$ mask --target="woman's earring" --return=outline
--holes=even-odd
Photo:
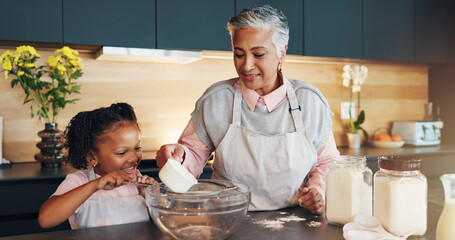
[[[279,63],[278,68],[278,72],[280,72],[281,74],[282,70],[282,65],[283,64]]]

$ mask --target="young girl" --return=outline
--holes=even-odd
[[[38,220],[41,227],[46,228],[56,226],[68,219],[72,229],[110,225],[145,221],[149,221],[148,211],[144,199],[139,193],[138,187],[130,182],[153,183],[157,181],[145,175],[141,175],[137,167],[142,158],[141,144],[139,135],[140,131],[133,108],[128,103],[117,103],[105,108],[101,108],[91,111],[78,113],[71,121],[65,131],[65,146],[68,150],[67,162],[80,171],[68,175],[55,192],[41,207]]]

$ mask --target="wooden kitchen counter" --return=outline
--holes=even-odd
[[[249,212],[244,222],[229,239],[236,240],[242,240],[259,239],[266,240],[270,239],[303,240],[343,240],[342,227],[328,224],[324,215],[314,215],[299,207],[294,207],[275,211],[253,212]],[[45,239],[76,240],[80,239],[87,240],[108,239],[112,240],[135,239],[143,239],[166,240],[170,239],[157,228],[153,221],[120,225],[83,229],[75,230],[69,230],[23,235],[0,238],[2,240],[34,240]],[[429,240],[435,240],[435,234],[436,226],[443,207],[443,191],[441,183],[437,180],[429,180],[429,187],[428,202],[428,221],[426,235],[418,237],[411,237],[408,239]],[[274,224],[266,225],[266,221],[275,221],[280,219],[288,219],[282,222],[281,228]]]

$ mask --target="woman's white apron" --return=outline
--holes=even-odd
[[[150,220],[147,207],[146,207],[144,198],[140,195],[123,197],[103,197],[97,196],[96,191],[81,207],[76,215],[75,221],[77,226],[75,228],[82,228],[103,226],[119,224],[123,224],[137,222],[148,221]],[[95,174],[92,167],[88,172],[88,179],[90,181],[95,179]]]
[[[225,179],[246,184],[251,188],[251,202],[249,210],[274,210],[297,204],[299,189],[309,171],[316,167],[317,155],[316,150],[307,136],[302,121],[300,107],[290,82],[285,78],[287,94],[290,104],[290,110],[296,131],[295,132],[272,135],[261,133],[241,126],[241,106],[242,102],[241,81],[237,82],[234,98],[233,113],[233,120],[225,136],[216,149],[215,160],[213,166],[213,179]]]

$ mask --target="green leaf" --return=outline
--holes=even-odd
[[[368,141],[368,134],[363,128],[359,126],[358,129],[362,130],[365,140],[366,141]]]
[[[363,123],[365,119],[365,115],[363,110],[362,110],[359,115],[355,123],[353,124],[357,127],[358,127]]]

